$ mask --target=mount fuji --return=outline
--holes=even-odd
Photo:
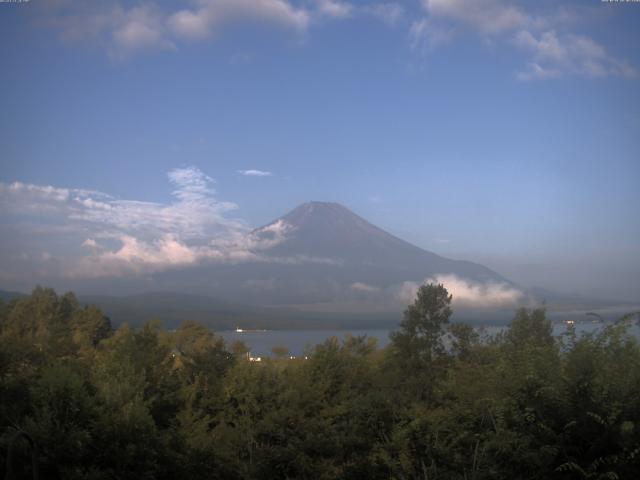
[[[407,304],[411,303],[419,286],[425,282],[442,282],[453,296],[455,316],[459,319],[481,322],[505,322],[513,316],[514,309],[550,298],[553,304],[575,316],[576,307],[599,308],[606,304],[588,299],[577,299],[525,290],[486,266],[468,261],[449,259],[415,246],[377,227],[338,203],[307,202],[268,224],[221,244],[222,261],[210,260],[149,274],[130,286],[130,294],[118,297],[81,294],[82,301],[98,304],[116,320],[137,323],[155,317],[172,326],[185,319],[193,319],[221,328],[231,328],[239,324],[265,328],[318,328],[372,325],[395,325]]]
[[[467,261],[449,259],[415,246],[380,229],[338,203],[310,202],[301,205],[285,215],[266,225],[250,232],[230,249],[238,249],[227,255],[232,260],[223,262],[209,262],[153,274],[153,283],[156,289],[211,296],[235,303],[278,306],[291,305],[334,310],[340,305],[360,311],[369,309],[398,310],[398,300],[406,305],[407,301],[402,292],[426,279],[446,276],[475,286],[490,285],[514,287],[513,283],[485,266]]]

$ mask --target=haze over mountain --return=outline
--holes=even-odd
[[[243,258],[233,262],[213,263],[206,262],[186,268],[166,270],[153,275],[155,287],[161,289],[215,296],[229,301],[265,305],[294,305],[332,310],[398,310],[398,303],[409,302],[418,285],[428,279],[449,283],[463,302],[484,304],[491,306],[513,305],[521,295],[514,285],[502,276],[486,267],[472,262],[448,259],[414,246],[369,223],[340,204],[324,202],[308,202],[269,224],[252,231],[238,244],[247,246]]]
[[[4,88],[0,92],[0,289],[27,293],[37,284],[87,295],[127,296],[160,292],[204,296],[233,304],[292,306],[317,311],[400,311],[423,280],[444,281],[460,304],[475,308],[508,308],[553,296],[532,288],[626,302],[640,302],[640,161],[638,7],[628,2],[477,0],[436,1],[338,0],[108,0],[96,1],[3,2],[0,16]],[[367,221],[333,207],[311,204],[280,217],[309,199],[325,199],[345,205]]]
[[[27,290],[37,283],[78,292],[83,302],[100,304],[116,321],[139,322],[149,318],[160,318],[173,324],[184,318],[198,319],[225,328],[241,323],[265,327],[292,325],[314,326],[397,322],[405,306],[412,301],[419,286],[426,282],[443,283],[454,297],[455,312],[468,320],[495,321],[508,320],[517,306],[530,306],[544,300],[553,300],[553,306],[575,311],[612,305],[583,297],[572,297],[541,290],[525,289],[485,266],[470,261],[450,259],[420,248],[377,227],[339,203],[329,202],[307,202],[264,226],[252,230],[232,219],[227,220],[218,214],[220,206],[211,196],[210,179],[196,169],[177,169],[170,175],[179,187],[175,194],[181,201],[167,207],[86,197],[87,193],[20,184],[10,185],[4,192],[9,195],[39,194],[31,203],[44,211],[45,201],[57,208],[59,217],[75,225],[65,244],[82,243],[89,255],[71,258],[42,256],[46,265],[60,266],[57,276],[36,276]],[[117,232],[123,221],[130,226],[123,235]],[[102,232],[105,224],[115,231],[106,237]]]
[[[528,299],[518,287],[493,270],[473,262],[449,259],[417,247],[373,225],[341,204],[329,202],[307,202],[270,223],[231,240],[211,240],[215,252],[187,265],[176,265],[142,275],[122,277],[118,283],[133,294],[114,296],[104,295],[109,278],[82,279],[68,286],[80,293],[81,302],[100,305],[116,322],[140,323],[150,318],[162,319],[167,325],[176,325],[185,318],[201,321],[217,328],[231,328],[238,324],[266,328],[290,326],[316,328],[374,325],[389,327],[397,322],[406,304],[411,302],[419,285],[427,281],[444,283],[454,296],[456,309],[486,320],[488,311],[492,311],[493,320],[504,320],[511,315],[514,307]]]

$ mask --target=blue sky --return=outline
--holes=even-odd
[[[156,205],[153,216],[170,208],[193,208],[212,217],[199,226],[201,234],[236,235],[244,228],[265,224],[306,200],[338,201],[389,232],[442,255],[479,261],[522,284],[635,300],[640,299],[640,30],[640,3],[467,0],[360,1],[270,0],[118,1],[33,0],[25,3],[0,3],[0,55],[3,87],[0,91],[0,224],[3,229],[0,288],[19,288],[70,273],[52,265],[122,252],[124,236],[135,239],[142,250],[136,261],[157,257],[158,235],[170,235],[179,247],[191,248],[203,239],[183,231],[151,227],[141,232],[134,204]],[[98,201],[104,194],[121,209],[117,220],[97,216],[85,200]],[[207,191],[194,204],[172,193],[192,191],[195,184]],[[67,203],[53,209],[51,194]],[[82,244],[95,239],[102,250]],[[175,171],[189,174],[177,182]],[[74,198],[84,201],[80,214]],[[103,272],[118,277],[116,269]]]

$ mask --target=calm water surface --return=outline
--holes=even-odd
[[[290,355],[301,356],[315,345],[322,343],[330,337],[336,337],[341,340],[348,336],[364,336],[376,338],[378,347],[385,347],[389,342],[389,333],[393,330],[385,329],[363,329],[361,330],[273,330],[237,333],[236,331],[222,331],[218,332],[227,342],[240,341],[244,342],[250,349],[252,356],[272,356],[272,348],[276,346],[284,346],[289,349]],[[592,332],[604,328],[599,324],[577,324],[576,329],[577,333]],[[566,332],[566,326],[562,324],[554,324],[554,335],[560,335]],[[506,327],[484,327],[486,334],[494,334]],[[629,331],[640,339],[640,328],[636,325]]]

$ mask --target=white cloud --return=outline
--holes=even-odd
[[[238,207],[233,203],[216,200],[212,179],[193,166],[171,170],[167,175],[174,187],[172,194],[176,200],[167,204],[129,200],[113,199],[103,194],[102,198],[72,193],[70,203],[66,206],[69,219],[105,226],[117,234],[133,234],[146,238],[152,237],[156,238],[165,234],[177,234],[188,239],[232,231],[244,228],[242,222],[228,218],[224,215]]]
[[[59,271],[48,270],[42,274],[75,278],[147,274],[168,269],[204,263],[226,263],[263,262],[293,264],[315,263],[341,265],[341,260],[303,256],[280,257],[266,254],[267,250],[286,240],[293,227],[282,220],[252,232],[243,220],[227,216],[237,207],[234,203],[221,201],[216,198],[213,179],[195,167],[182,167],[170,171],[167,176],[173,187],[173,202],[161,203],[117,199],[104,193],[81,189],[71,189],[14,182],[10,184],[0,183],[0,215],[12,216],[11,225],[25,235],[37,250],[21,260],[35,264],[45,259],[39,252],[51,245],[63,245],[62,252],[51,250],[46,259],[54,261]],[[19,264],[14,274],[31,274]],[[19,251],[12,257],[21,258]]]
[[[292,231],[294,227],[286,221],[280,219],[268,225],[255,230],[256,231],[252,232],[253,236],[264,239],[265,238],[274,238],[279,239],[285,237],[288,233]]]
[[[492,308],[513,306],[524,299],[524,293],[519,290],[504,283],[488,282],[481,283],[461,278],[453,274],[440,274],[426,279],[421,283],[410,281],[404,282],[397,288],[396,297],[404,302],[413,302],[420,286],[428,283],[443,284],[453,298],[453,303],[457,306],[479,308]]]
[[[199,10],[201,11],[183,10],[179,11],[171,15],[168,19],[168,24],[171,30],[178,35],[191,40],[202,40],[207,38],[211,35],[215,21],[215,16],[206,9]]]
[[[254,169],[249,169],[247,170],[238,170],[237,173],[242,174],[240,175],[246,176],[265,177],[274,175],[271,172]]]
[[[496,34],[511,30],[527,22],[527,16],[524,11],[517,7],[500,0],[423,0],[424,7],[430,16],[444,18],[463,23],[485,34]]]
[[[372,293],[376,293],[381,291],[380,287],[375,286],[371,285],[361,282],[354,282],[348,287],[352,290],[357,292]]]
[[[179,36],[193,40],[203,39],[210,35],[223,24],[247,21],[259,21],[270,24],[278,25],[300,31],[305,31],[309,22],[309,14],[306,10],[294,7],[289,1],[281,0],[198,0],[196,9],[186,9],[177,11],[168,17],[167,22],[172,32]]]
[[[104,48],[112,59],[121,60],[142,52],[153,50],[177,50],[181,42],[205,41],[213,37],[227,26],[258,23],[305,34],[317,19],[340,19],[364,15],[377,18],[390,25],[396,25],[405,15],[405,9],[399,1],[356,3],[344,0],[177,0],[173,2],[140,1],[123,4],[114,0],[106,0],[99,2],[86,2],[82,0],[69,0],[64,2],[45,2],[36,6],[35,11],[41,15],[41,23],[51,26],[66,41],[78,43],[90,42]]]
[[[164,20],[159,12],[148,6],[142,6],[133,8],[118,15],[118,19],[115,23],[112,34],[113,42],[110,53],[115,58],[128,56],[139,51],[155,49],[175,50],[176,48],[173,42],[167,38]]]
[[[224,244],[214,245],[221,239],[242,238],[249,230],[243,221],[225,216],[237,205],[216,200],[213,180],[195,167],[185,167],[171,170],[167,175],[174,188],[172,194],[175,200],[167,204],[116,199],[103,193],[80,189],[69,189],[15,182],[11,184],[0,183],[0,213],[21,217],[20,227],[39,231],[44,243],[61,235],[65,237],[80,237],[75,244],[87,248],[91,253],[82,257],[75,251],[69,262],[68,274],[72,276],[113,274],[117,271],[151,271],[177,265],[192,264],[200,259],[213,258],[223,259],[241,256],[239,252],[223,251]]]
[[[177,188],[171,193],[184,202],[194,204],[205,202],[208,203],[215,193],[212,185],[215,181],[210,177],[198,169],[193,167],[183,167],[170,170],[167,175],[169,179]]]
[[[141,3],[128,9],[113,1],[95,2],[83,2],[72,0],[54,6],[45,7],[39,4],[35,6],[35,12],[40,12],[42,16],[41,21],[59,32],[60,37],[65,41],[75,43],[96,43],[104,48],[112,59],[119,60],[144,51],[155,50],[175,50],[176,46],[170,37],[164,11],[152,3]]]
[[[83,247],[92,248],[98,248],[98,244],[97,243],[94,239],[90,238],[88,238],[84,240],[82,244]]]
[[[614,58],[607,53],[606,49],[587,36],[571,34],[559,35],[554,31],[545,31],[537,35],[527,30],[521,30],[515,35],[514,44],[518,47],[531,53],[532,59],[525,70],[518,73],[518,78],[525,80],[551,78],[556,78],[566,74],[580,74],[593,77],[612,76],[639,77],[640,72],[627,63]]]
[[[52,215],[61,209],[63,205],[67,202],[71,194],[69,189],[27,184],[20,182],[14,182],[10,184],[0,183],[0,213],[7,213],[19,212],[24,213],[47,213]]]
[[[204,40],[226,25],[255,22],[282,27],[299,32],[306,32],[310,19],[310,13],[303,8],[297,8],[289,0],[208,0],[178,1],[169,3],[139,2],[127,8],[115,1],[88,2],[77,0],[71,0],[55,6],[36,6],[35,11],[42,15],[41,22],[58,31],[61,38],[66,41],[80,43],[93,42],[105,48],[111,58],[119,60],[144,51],[155,50],[176,50],[178,40]]]
[[[523,4],[505,0],[422,0],[424,18],[413,21],[409,34],[412,47],[429,51],[451,42],[455,35],[468,30],[480,36],[487,45],[502,45],[516,48],[525,54],[526,67],[517,73],[517,77],[523,80],[559,78],[571,74],[593,77],[614,76],[640,78],[640,72],[628,63],[609,54],[607,50],[587,35],[564,31],[556,32],[576,25],[581,14],[578,10],[560,6],[553,11],[530,3],[525,10]]]
[[[602,18],[601,9],[582,6],[550,6],[543,2],[518,2],[514,0],[420,0],[418,11],[399,1],[352,2],[344,0],[177,0],[173,2],[140,1],[123,4],[114,0],[95,2],[69,0],[58,2],[35,2],[34,11],[41,15],[39,23],[52,26],[65,41],[97,44],[105,49],[112,59],[120,60],[142,52],[156,50],[175,51],[183,41],[203,41],[213,37],[228,25],[260,23],[299,33],[308,33],[310,26],[323,23],[314,20],[339,19],[364,16],[375,17],[390,25],[407,25],[409,42],[413,49],[425,54],[448,44],[465,32],[479,36],[485,45],[516,48],[525,55],[523,63],[527,66],[516,73],[519,79],[550,79],[572,74],[594,77],[617,76],[636,78],[640,76],[639,71],[629,63],[608,53],[595,40],[584,34],[567,30],[585,25],[584,19]],[[554,46],[546,44],[555,34],[556,48],[566,51],[564,61],[552,60],[546,56]]]
[[[114,252],[110,251],[101,254],[99,259],[107,262],[111,260],[122,261],[130,264],[143,266],[172,265],[186,265],[194,263],[198,256],[198,249],[189,247],[184,243],[168,234],[161,238],[152,242],[143,242],[132,236],[124,235],[120,237],[122,244],[120,248]]]
[[[335,0],[316,0],[318,11],[322,14],[331,17],[339,18],[343,18],[348,16],[352,13],[354,9],[352,5],[347,2]]]

